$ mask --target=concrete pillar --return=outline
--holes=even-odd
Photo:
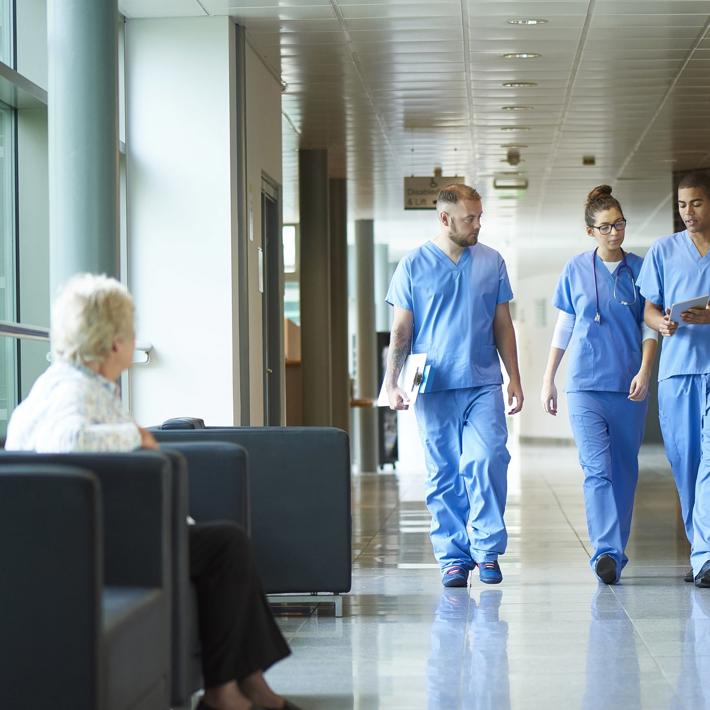
[[[377,355],[374,291],[374,238],[373,221],[368,219],[355,221],[357,320],[357,362],[356,395],[362,399],[376,399],[378,394],[376,359]],[[377,469],[378,451],[377,410],[373,407],[358,409],[358,431],[359,435],[358,456],[358,464],[361,472],[373,472]]]
[[[50,279],[52,291],[74,273],[86,271],[118,276],[118,110],[117,39],[118,29],[117,0],[48,0],[48,90]]]
[[[347,184],[344,178],[332,178],[329,185],[330,205],[331,289],[331,327],[332,425],[349,432],[350,398],[350,377],[348,363],[348,280],[347,237]]]
[[[386,244],[375,244],[374,251],[374,292],[376,319],[376,331],[389,331],[391,328],[391,312],[392,308],[385,302],[385,298],[391,278],[392,273],[389,261],[389,246]]]
[[[300,291],[301,305],[302,364],[304,401],[304,424],[308,426],[330,426],[332,422],[332,398],[331,349],[332,345],[331,292],[331,260],[329,214],[329,195],[327,153],[325,149],[299,150],[300,261],[301,269]]]

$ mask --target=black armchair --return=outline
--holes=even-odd
[[[43,707],[72,710],[163,710],[169,706],[170,657],[169,648],[170,591],[169,520],[169,460],[157,454],[103,455],[52,455],[0,452],[0,557],[3,571],[0,586],[0,632],[7,655],[0,667],[0,685],[3,689],[3,705],[18,710]]]
[[[251,518],[251,536],[260,576],[267,593],[287,593],[348,592],[351,585],[351,503],[349,443],[347,433],[334,428],[316,427],[209,427],[184,429],[151,429],[158,440],[166,446],[188,442],[228,442],[242,446],[248,454],[249,486],[249,506]],[[191,476],[203,467],[191,463]]]

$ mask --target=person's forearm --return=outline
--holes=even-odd
[[[496,346],[509,378],[512,381],[520,381],[520,376],[517,353],[517,346],[514,328],[512,322],[495,329]]]
[[[644,321],[649,327],[658,332],[664,320],[664,315],[660,307],[648,301],[645,303],[644,316]]]
[[[642,359],[640,371],[648,375],[651,373],[657,350],[657,340],[650,338],[643,340],[642,347]]]
[[[411,334],[411,330],[403,327],[398,328],[394,327],[391,333],[387,362],[387,369],[385,379],[386,387],[396,387],[399,376],[405,361],[410,352]]]
[[[566,350],[551,346],[549,353],[546,368],[543,377],[543,381],[553,383],[560,364]]]

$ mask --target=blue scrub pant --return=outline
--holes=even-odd
[[[648,401],[632,402],[624,392],[576,391],[567,393],[570,420],[579,455],[579,461],[584,473],[584,496],[589,537],[594,550],[590,562],[593,569],[600,555],[608,555],[615,558],[619,572],[629,562],[625,552],[630,533],[635,490],[638,478],[638,454],[643,436],[648,405]]]
[[[506,549],[507,534],[503,517],[507,493],[507,470],[510,457],[506,447],[507,431],[501,385],[433,392],[419,395],[414,407],[417,418],[420,436],[426,453],[428,476],[426,491],[426,504],[432,516],[430,535],[435,556],[442,570],[453,565],[473,569],[475,563],[496,560]]]
[[[710,374],[674,376],[660,381],[658,389],[660,422],[666,453],[672,469],[678,491],[686,533],[691,546],[691,563],[695,576],[710,558]]]

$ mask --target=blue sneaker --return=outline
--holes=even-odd
[[[479,578],[481,582],[488,584],[498,584],[502,582],[503,578],[497,559],[492,561],[487,561],[479,564]]]
[[[461,566],[454,565],[445,569],[442,576],[442,583],[444,587],[466,587],[468,583],[468,570]]]

